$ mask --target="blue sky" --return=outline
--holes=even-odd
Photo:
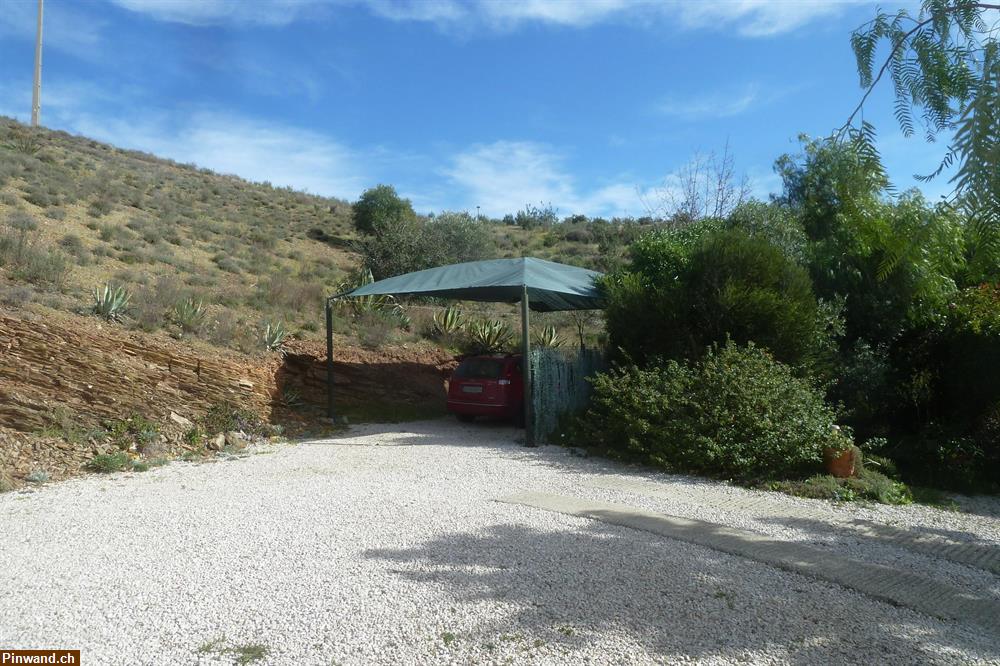
[[[529,204],[550,203],[562,214],[642,215],[677,188],[678,175],[698,156],[728,146],[758,197],[780,189],[771,164],[781,153],[798,151],[798,134],[823,135],[843,122],[861,95],[848,41],[850,30],[874,16],[876,5],[864,2],[756,0],[661,2],[518,0],[503,2],[337,0],[46,0],[42,124],[253,179],[351,200],[374,183],[393,183],[421,212],[469,209],[500,216]],[[0,114],[29,119],[36,0],[3,0],[0,15]],[[933,170],[943,147],[902,137],[892,117],[889,87],[874,95],[864,115],[880,129],[880,147],[898,188],[915,186],[912,173]],[[923,188],[932,199],[949,190],[943,179]]]

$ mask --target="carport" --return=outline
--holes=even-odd
[[[420,296],[482,302],[521,303],[522,352],[524,360],[526,444],[532,447],[536,441],[532,416],[532,378],[530,348],[529,310],[545,312],[601,309],[603,305],[595,280],[603,275],[599,272],[535,258],[512,258],[461,263],[409,273],[381,280],[326,299],[327,370],[328,416],[335,417],[333,346],[333,303],[340,298],[383,295],[394,296]]]

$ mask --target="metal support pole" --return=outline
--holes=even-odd
[[[42,55],[43,2],[43,0],[38,0],[37,7],[37,28],[35,52],[33,93],[31,123],[32,127],[38,127],[40,120],[40,98]]]
[[[326,336],[326,348],[327,354],[326,366],[327,394],[327,414],[330,419],[335,419],[334,396],[334,375],[333,352],[333,298],[327,298],[325,304]]]
[[[532,403],[532,395],[533,387],[530,350],[529,321],[530,304],[527,287],[523,286],[521,303],[522,335],[522,358],[524,393],[525,446],[536,446]]]

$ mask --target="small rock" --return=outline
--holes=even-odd
[[[229,447],[233,449],[242,450],[249,444],[242,434],[234,431],[228,431],[223,436],[225,446]]]
[[[209,450],[217,451],[221,451],[225,447],[226,441],[225,435],[220,433],[213,438],[209,439],[206,446]]]
[[[171,410],[169,417],[173,422],[179,425],[184,428],[190,428],[194,425],[192,421],[172,411]]]

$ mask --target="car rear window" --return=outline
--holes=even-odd
[[[504,363],[503,359],[473,358],[464,360],[455,371],[455,377],[466,379],[484,379],[491,380],[500,378],[503,370]]]

